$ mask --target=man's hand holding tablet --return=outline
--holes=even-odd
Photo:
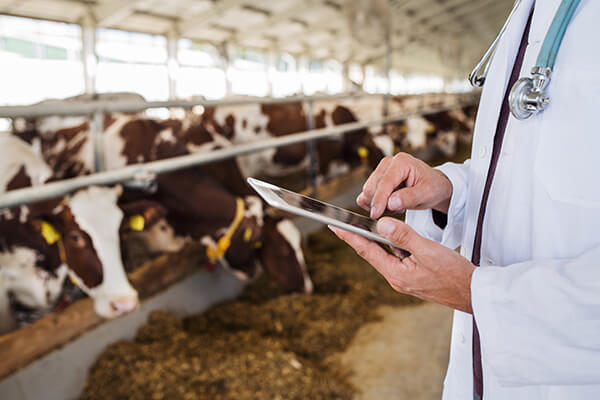
[[[377,238],[366,235],[353,229],[324,221],[337,236],[348,243],[357,253],[374,267],[388,282],[394,290],[451,307],[472,314],[470,286],[474,265],[455,251],[436,242],[423,237],[403,222],[391,217],[383,217],[378,220],[374,228]],[[393,157],[385,157],[364,185],[362,193],[357,197],[357,205],[370,212],[372,218],[379,218],[388,209],[395,212],[411,209],[432,209],[442,213],[447,213],[452,193],[452,184],[444,174],[407,154],[400,153]],[[390,254],[374,241],[378,241],[409,252],[411,256],[401,257]]]

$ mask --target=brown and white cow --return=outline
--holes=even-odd
[[[49,309],[60,295],[64,279],[69,276],[73,282],[94,300],[95,311],[101,316],[111,318],[133,310],[138,304],[137,292],[129,284],[122,264],[119,243],[119,235],[123,214],[117,205],[117,200],[121,193],[121,187],[111,188],[91,186],[63,199],[47,201],[13,208],[0,210],[0,325],[0,331],[5,331],[13,326],[8,300],[9,293],[25,306],[35,309]],[[2,135],[0,139],[0,193],[47,182],[52,176],[52,171],[26,143],[15,137]]]
[[[286,251],[290,244],[283,246],[272,241],[266,242],[261,240],[263,232],[263,204],[247,187],[234,159],[230,161],[195,167],[157,176],[157,190],[152,195],[128,192],[128,200],[148,198],[158,202],[168,210],[167,214],[146,232],[138,233],[153,251],[176,251],[189,239],[198,240],[207,247],[207,254],[231,271],[240,278],[246,280],[257,274],[257,260],[265,261],[261,254],[271,255]],[[192,125],[187,121],[169,120],[163,121],[126,115],[114,115],[106,118],[104,135],[105,151],[105,164],[109,170],[136,163],[153,161],[188,154],[192,151],[207,151],[230,144],[221,134],[212,135],[203,125]],[[69,119],[41,119],[27,132],[16,133],[31,140],[38,140],[44,158],[62,179],[90,172],[92,163],[91,141],[88,122]],[[279,268],[290,270],[306,271],[303,258],[296,257],[295,261]],[[311,288],[303,284],[292,289],[309,292]],[[265,248],[271,248],[269,252],[258,251],[259,243]],[[282,240],[287,241],[283,233],[276,233]]]
[[[280,137],[308,130],[305,106],[300,102],[291,102],[278,104],[249,104],[230,106],[221,106],[205,109],[202,115],[192,118],[192,124],[204,127],[203,135],[212,134],[214,141],[219,136],[234,144],[241,144],[259,141],[275,137]],[[321,140],[316,143],[321,177],[334,176],[349,170],[353,166],[360,165],[364,158],[373,168],[391,149],[391,143],[386,147],[383,138],[375,138],[365,129],[347,133],[343,138]],[[275,148],[237,157],[244,176],[266,175],[271,176],[284,176],[305,168],[308,164],[307,144],[301,143]],[[315,105],[315,128],[321,128],[353,122],[358,120],[350,109],[341,105],[332,103],[328,104]]]

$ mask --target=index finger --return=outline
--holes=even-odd
[[[386,172],[392,162],[392,157],[384,157],[380,162],[376,168],[371,174],[363,186],[361,194],[361,201],[358,205],[364,208],[366,208],[362,206],[368,204],[369,208],[378,183],[381,178]]]
[[[371,218],[379,218],[385,211],[390,197],[405,181],[408,177],[410,169],[406,165],[396,168],[389,168],[379,181],[371,202]]]

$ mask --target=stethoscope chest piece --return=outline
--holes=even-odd
[[[531,77],[525,77],[518,80],[513,86],[509,95],[509,103],[511,112],[516,119],[520,120],[524,120],[542,111],[549,103],[549,97],[546,95],[545,90],[550,80],[551,70],[547,68],[536,67],[532,69]]]
[[[509,94],[509,103],[511,112],[516,119],[523,120],[542,111],[549,104],[550,100],[545,91],[550,81],[551,73],[554,67],[558,51],[562,42],[567,28],[581,0],[562,0],[554,17],[542,44],[536,63],[531,72],[531,76],[519,79],[513,86]],[[494,51],[522,0],[516,0],[515,5],[501,31],[468,78],[474,86],[481,87],[485,81],[491,57]]]

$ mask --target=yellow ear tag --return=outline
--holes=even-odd
[[[58,241],[61,237],[60,235],[53,226],[49,223],[45,221],[41,221],[41,234],[46,241],[49,245],[52,245]]]
[[[362,146],[358,148],[358,154],[361,159],[366,159],[369,155],[369,151],[366,147]]]
[[[256,241],[254,245],[256,249],[258,249],[262,247],[262,242],[260,241]]]
[[[402,125],[400,129],[401,133],[407,133],[408,131],[408,126],[406,125]]]
[[[249,242],[252,236],[252,229],[250,228],[246,228],[244,232],[243,237],[244,242]]]
[[[143,216],[141,215],[134,215],[129,218],[129,227],[134,231],[143,231],[145,226],[145,221]]]
[[[429,134],[434,133],[435,131],[435,127],[431,125],[429,127],[428,125],[427,132]]]

